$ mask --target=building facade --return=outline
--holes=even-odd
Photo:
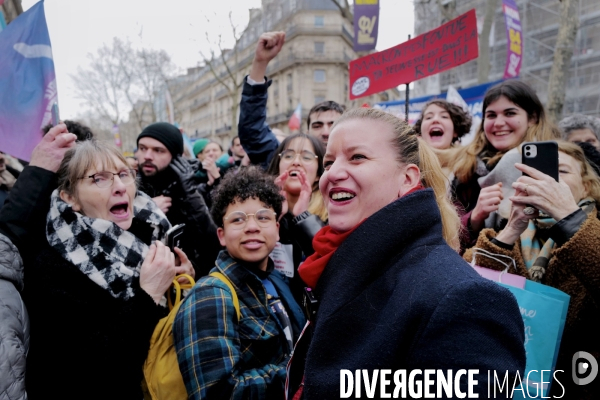
[[[248,26],[241,36],[236,49],[226,52],[227,69],[224,62],[214,63],[212,67],[218,75],[218,80],[208,65],[189,69],[187,74],[171,80],[168,85],[176,120],[192,138],[208,137],[221,142],[226,148],[235,133],[239,111],[237,107],[241,98],[241,83],[244,76],[248,75],[258,38],[264,32],[278,30],[286,32],[286,42],[281,52],[269,65],[267,75],[273,82],[270,88],[267,109],[267,122],[273,127],[288,132],[287,122],[298,104],[302,104],[303,130],[306,130],[306,118],[312,105],[325,100],[332,100],[350,107],[395,99],[399,96],[397,90],[392,90],[352,102],[349,101],[348,86],[348,62],[357,57],[353,49],[353,33],[352,22],[344,18],[338,8],[331,1],[311,0],[263,0],[261,9],[250,9],[250,18]],[[167,112],[169,108],[166,96],[160,96],[155,105],[160,120],[168,120]],[[228,89],[218,81],[227,82],[231,88],[232,75],[240,86],[234,91]]]
[[[566,95],[563,113],[564,117],[576,112],[600,117],[600,2],[596,0],[578,0],[579,26],[566,89]],[[520,78],[535,89],[542,102],[546,105],[550,70],[552,65],[559,25],[560,2],[553,0],[515,0],[518,6],[523,32],[523,57]],[[477,84],[477,60],[473,60],[461,66],[428,78],[415,82],[415,97],[444,92],[450,84],[458,88],[470,87]],[[506,62],[507,40],[501,0],[497,0],[490,40],[490,62],[491,66],[488,81],[502,79]],[[419,35],[440,25],[445,22],[437,2],[433,1],[415,1],[415,34]],[[475,7],[480,30],[483,23],[485,0],[441,1],[448,7],[454,1],[457,16]]]

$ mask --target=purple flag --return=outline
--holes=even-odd
[[[379,0],[354,0],[354,51],[369,51],[375,49],[377,41],[379,13]]]
[[[40,1],[9,24],[0,36],[0,150],[24,160],[30,160],[32,150],[43,137],[41,128],[52,121],[52,107],[57,101],[56,81],[50,40],[45,17],[43,1]]]
[[[505,79],[518,77],[519,75],[522,62],[523,47],[522,40],[522,28],[519,15],[518,8],[514,0],[503,0],[503,10],[505,17],[505,21],[507,37],[507,56],[505,70],[503,78]]]

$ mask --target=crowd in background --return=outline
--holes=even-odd
[[[461,146],[461,138],[471,130],[472,118],[461,107],[437,98],[427,103],[414,127],[383,111],[366,108],[350,110],[332,100],[317,104],[309,112],[305,131],[278,137],[267,123],[268,65],[285,44],[284,32],[263,33],[242,91],[238,133],[226,151],[218,142],[202,138],[193,144],[193,157],[185,157],[181,131],[164,121],[146,126],[138,136],[135,157],[125,158],[114,146],[95,140],[89,128],[70,120],[48,128],[27,164],[0,153],[0,361],[0,385],[0,399],[46,398],[139,399],[143,396],[143,368],[156,325],[170,312],[167,303],[173,280],[184,273],[196,279],[175,317],[171,332],[181,377],[188,398],[285,398],[339,398],[340,369],[480,369],[523,374],[525,366],[524,328],[517,302],[508,291],[478,275],[467,262],[502,272],[507,266],[477,253],[479,249],[515,260],[507,271],[564,291],[572,297],[555,369],[571,371],[571,356],[582,349],[599,359],[600,347],[593,328],[600,298],[600,224],[597,204],[600,200],[600,121],[592,116],[570,115],[555,125],[532,88],[518,80],[507,80],[487,90],[483,103],[483,120],[470,144]],[[558,142],[558,181],[522,163],[521,144],[542,141]],[[600,393],[599,384],[576,386],[565,373],[564,388],[568,398],[593,399]],[[162,243],[168,231],[180,224],[186,225],[177,247]]]

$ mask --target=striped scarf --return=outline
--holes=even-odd
[[[521,234],[520,239],[522,256],[529,275],[529,279],[540,282],[544,275],[552,253],[555,247],[555,242],[550,238],[544,240],[537,235],[539,229],[548,229],[554,225],[557,221],[547,216],[544,218],[538,218],[535,220],[530,220],[528,226],[525,231]],[[595,200],[589,197],[580,201],[578,206],[589,215],[596,210],[595,204]]]

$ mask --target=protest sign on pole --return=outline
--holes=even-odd
[[[356,52],[365,51],[369,51],[375,49],[377,41],[379,17],[379,0],[354,0],[354,49]]]
[[[505,79],[518,77],[519,75],[522,62],[523,47],[522,40],[522,28],[519,15],[518,8],[514,0],[503,0],[503,9],[505,20],[507,39],[507,54],[505,70],[503,78]]]
[[[0,35],[0,150],[24,160],[29,160],[33,149],[42,138],[42,127],[52,121],[52,107],[57,101],[57,93],[53,57],[44,11],[44,2],[40,1],[11,22]]]
[[[437,28],[389,49],[354,60],[349,63],[350,100],[376,93],[430,76],[457,66],[478,57],[478,38],[476,16],[474,9]]]

